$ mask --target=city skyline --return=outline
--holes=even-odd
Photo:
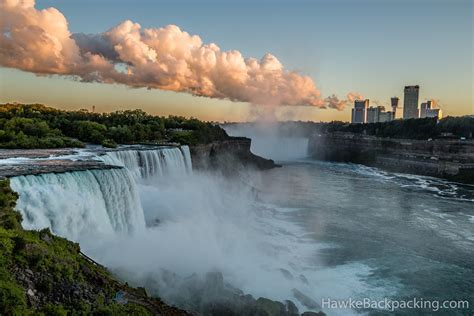
[[[224,51],[239,50],[244,57],[260,58],[270,52],[288,70],[313,79],[323,101],[335,94],[342,101],[349,92],[356,92],[371,100],[372,104],[390,107],[390,97],[398,96],[403,105],[403,86],[416,84],[422,87],[419,97],[421,101],[436,99],[445,115],[473,114],[472,63],[472,1],[411,1],[390,1],[382,4],[371,1],[336,1],[338,5],[325,1],[298,1],[296,6],[282,1],[271,3],[264,1],[251,6],[250,2],[203,2],[199,5],[184,1],[177,3],[140,1],[134,6],[118,0],[112,7],[105,2],[92,3],[82,10],[79,2],[36,1],[36,10],[54,7],[66,17],[71,33],[99,34],[128,19],[147,27],[162,27],[173,23],[190,34],[200,36],[204,43],[216,43]],[[348,121],[353,103],[349,101],[342,111],[316,108],[312,106],[255,106],[248,103],[194,96],[186,93],[139,88],[132,89],[124,85],[100,83],[85,83],[58,76],[40,76],[12,68],[1,67],[0,72],[0,102],[42,103],[65,109],[95,108],[100,112],[126,109],[141,108],[150,113],[161,115],[175,114],[215,121],[243,121],[259,118],[324,121],[339,120]],[[326,16],[342,18],[332,25]],[[87,12],[94,7],[94,13]],[[195,13],[202,13],[199,19]]]

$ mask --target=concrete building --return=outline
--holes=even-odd
[[[428,101],[426,102],[422,102],[420,106],[420,118],[425,118],[427,114],[427,111],[431,109],[432,105],[432,101]]]
[[[368,110],[367,123],[371,123],[386,122],[391,121],[395,119],[395,112],[389,111],[385,111],[385,107],[383,106],[378,106],[376,107],[369,107]]]
[[[403,119],[406,119],[419,118],[418,100],[419,98],[419,85],[414,85],[416,86],[405,86],[404,91],[404,102],[403,115]]]
[[[367,119],[369,103],[369,99],[364,99],[366,100],[355,100],[354,104],[354,108],[352,110],[352,117],[351,122],[354,123],[367,123]]]
[[[436,109],[429,109],[426,114],[426,117],[438,117],[436,118],[441,119],[443,117],[442,114],[442,110],[438,108],[434,108]]]
[[[397,97],[392,97],[391,100],[391,104],[393,115],[393,119],[397,118],[396,117],[396,113],[399,103],[399,98]]]
[[[435,102],[431,101],[431,100],[426,102],[421,103],[420,110],[420,118],[438,117],[438,119],[442,119],[442,110],[438,108],[436,108]]]
[[[383,111],[385,112],[380,112],[379,117],[378,123],[379,122],[386,122],[391,121],[395,119],[395,115],[394,117],[395,112],[386,111],[388,112]]]
[[[374,107],[370,107],[368,108],[367,123],[374,123],[379,122],[380,113],[384,111],[386,109],[382,106],[378,106]]]

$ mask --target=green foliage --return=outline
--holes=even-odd
[[[0,227],[3,227],[7,229],[16,229],[21,228],[21,214],[15,211],[14,210],[18,196],[18,194],[12,190],[11,190],[8,179],[0,180]]]
[[[94,311],[91,315],[98,316],[130,316],[128,315],[134,316],[151,315],[150,311],[144,307],[139,305],[129,303],[128,305],[111,304],[102,307]]]
[[[111,148],[115,148],[117,147],[117,143],[114,140],[110,139],[104,139],[106,140],[102,141],[101,145],[104,147]]]
[[[23,315],[27,314],[28,310],[27,309],[26,300],[23,288],[14,282],[2,278],[0,281],[0,315]]]
[[[40,231],[25,231],[20,227],[21,217],[13,216],[14,222],[9,219],[11,215],[18,214],[14,209],[18,195],[10,189],[9,180],[0,180],[0,315],[42,315],[46,316],[83,315],[153,315],[150,311],[144,307],[131,302],[125,305],[116,304],[111,299],[118,290],[123,290],[123,286],[116,282],[103,267],[92,264],[80,254],[80,248],[78,244],[53,235],[47,228]],[[37,310],[27,303],[27,289],[24,284],[32,285],[37,291],[35,295],[42,295],[50,301],[43,302]],[[88,296],[86,300],[81,300],[81,297],[64,295],[70,291],[65,289],[88,288],[93,297]],[[25,277],[30,278],[28,282],[23,281]],[[56,302],[60,296],[60,305]],[[135,291],[127,287],[129,291]]]
[[[173,142],[189,145],[193,145],[199,142],[194,131],[176,131],[170,134],[170,140]]]
[[[22,117],[15,117],[8,119],[0,119],[0,147],[5,148],[51,148],[74,147],[83,147],[82,143],[76,140],[64,136],[60,130],[51,128],[48,123],[39,119],[26,118]]]
[[[78,121],[73,123],[73,128],[75,135],[78,138],[86,142],[90,142],[96,144],[100,144],[105,140],[107,129],[105,125],[95,122],[91,121]]]
[[[42,148],[83,147],[82,142],[97,144],[102,144],[107,147],[114,147],[118,144],[147,143],[156,143],[181,139],[187,144],[208,143],[217,140],[223,140],[228,138],[227,134],[219,126],[203,122],[193,118],[189,119],[179,116],[160,117],[150,115],[141,110],[118,111],[106,114],[92,113],[85,110],[75,111],[63,111],[36,104],[25,105],[11,104],[0,105],[0,147],[7,148]],[[188,132],[194,136],[175,135],[176,130]]]
[[[68,314],[66,309],[61,305],[56,305],[49,303],[51,304],[47,304],[40,309],[40,311],[39,311],[41,315],[50,316],[67,316]]]

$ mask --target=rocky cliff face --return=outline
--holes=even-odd
[[[251,139],[243,137],[234,137],[225,141],[214,142],[209,144],[194,145],[190,147],[191,157],[192,155],[193,168],[198,169],[219,169],[225,172],[230,172],[241,167],[251,167],[262,170],[278,167],[273,160],[263,158],[250,152]]]
[[[322,160],[358,163],[396,172],[417,174],[445,178],[451,180],[474,183],[474,141],[449,139],[421,140],[414,140],[379,138],[360,134],[342,133],[314,135],[310,140],[308,152],[311,157]]]

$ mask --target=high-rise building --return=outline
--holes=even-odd
[[[438,119],[438,120],[442,118],[442,110],[438,108],[434,108],[436,109],[428,109],[426,115],[426,117],[437,117]]]
[[[416,86],[405,86],[404,91],[404,101],[403,118],[406,119],[419,118],[418,102],[419,96],[419,85],[414,85]]]
[[[384,111],[379,113],[379,118],[378,122],[386,122],[391,121],[395,119],[394,116],[394,112],[388,111],[386,112]]]
[[[438,108],[436,108],[436,103],[433,101],[429,100],[429,101],[421,103],[420,110],[420,118],[438,117],[438,119],[442,119],[442,110]]]
[[[391,121],[395,119],[394,112],[390,111],[385,111],[385,107],[383,106],[379,106],[375,107],[368,107],[367,123],[371,123],[386,122]]]
[[[368,108],[367,123],[373,123],[380,122],[380,117],[381,113],[384,113],[385,109],[386,108],[382,106],[379,106],[375,107],[370,107]]]
[[[351,122],[354,123],[367,123],[367,118],[369,103],[369,99],[364,99],[366,100],[355,100],[354,104],[354,108],[352,110],[352,118]]]
[[[397,97],[392,97],[391,100],[391,104],[393,115],[393,119],[397,118],[396,117],[396,111],[398,107],[399,103],[399,98]]]
[[[420,106],[420,118],[424,118],[427,117],[427,111],[431,109],[432,103],[431,101],[426,101],[428,102],[422,102]]]

